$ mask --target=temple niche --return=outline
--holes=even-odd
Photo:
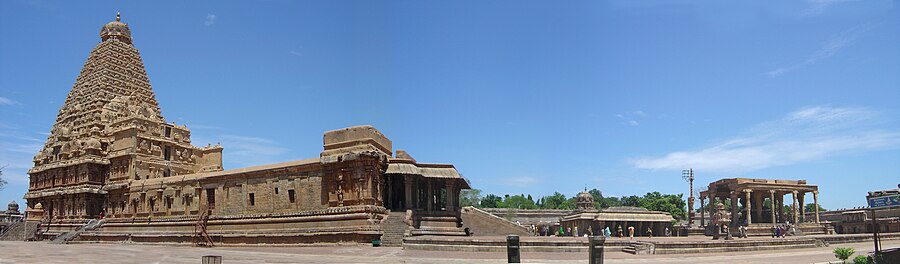
[[[90,230],[80,233],[75,239],[86,241],[121,241],[163,243],[241,244],[258,243],[280,244],[334,242],[367,242],[384,237],[387,245],[406,235],[468,235],[462,228],[458,205],[459,191],[470,186],[452,164],[419,163],[403,150],[394,152],[391,141],[372,126],[357,126],[328,131],[323,135],[323,152],[315,158],[229,170],[222,168],[223,147],[218,144],[200,147],[192,145],[190,128],[183,124],[169,123],[162,114],[139,53],[134,46],[129,26],[117,15],[116,20],[105,24],[100,31],[100,42],[91,52],[62,107],[43,147],[33,158],[34,167],[29,170],[29,189],[25,196],[28,210],[46,227],[41,235],[50,238],[76,229],[95,219],[103,219]]]

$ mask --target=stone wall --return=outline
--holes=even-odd
[[[529,229],[523,226],[517,225],[515,223],[477,208],[471,207],[464,207],[461,211],[461,216],[464,227],[469,229],[471,234],[475,236],[494,236],[499,235],[503,236],[513,234],[523,236],[531,236],[532,234]]]
[[[526,225],[542,223],[558,223],[562,216],[570,214],[575,211],[573,210],[539,209],[532,210],[524,209],[494,208],[483,208],[482,210],[492,214],[509,220],[513,222],[519,221],[522,225]]]

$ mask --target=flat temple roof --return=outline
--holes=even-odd
[[[719,193],[735,191],[743,191],[747,190],[756,191],[763,191],[790,192],[794,191],[803,192],[814,192],[818,191],[818,187],[815,185],[811,185],[807,184],[806,180],[787,180],[765,179],[741,178],[729,178],[727,179],[723,179],[710,183],[707,190],[699,192],[701,196],[705,196],[710,193]]]

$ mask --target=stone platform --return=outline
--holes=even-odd
[[[872,234],[855,234],[853,235],[817,235],[780,238],[761,238],[757,237],[729,240],[712,240],[708,237],[693,237],[617,238],[610,238],[606,240],[605,248],[607,252],[615,251],[639,255],[664,254],[681,254],[714,253],[770,250],[779,250],[813,248],[826,246],[830,244],[853,243],[872,241]],[[404,238],[403,248],[409,250],[455,251],[472,252],[506,252],[506,238],[502,236],[457,237],[420,236]],[[536,237],[524,236],[519,238],[521,252],[587,252],[589,245],[588,239],[584,237]],[[900,240],[900,233],[889,233],[880,235],[883,241],[894,240]]]

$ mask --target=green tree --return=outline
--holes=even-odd
[[[573,210],[576,208],[577,202],[576,198],[574,197],[570,197],[572,198],[567,199],[556,208],[557,209]]]
[[[642,197],[636,196],[637,195],[632,195],[630,196],[622,197],[621,202],[622,206],[643,207],[642,201]]]
[[[621,203],[618,197],[603,197],[602,192],[595,188],[588,191],[592,196],[595,202],[595,206],[598,208],[607,208],[615,206],[621,206]]]
[[[478,189],[464,189],[460,191],[459,202],[460,206],[473,206],[477,207],[480,206],[480,202],[482,198],[482,191]]]
[[[672,194],[662,194],[658,192],[651,192],[644,195],[643,197],[634,195],[621,198],[621,205],[626,206],[641,207],[649,210],[667,212],[671,214],[675,219],[679,220],[686,219],[687,215],[686,210],[686,203],[683,199],[683,195],[681,194],[676,195]]]
[[[503,208],[532,209],[536,209],[537,208],[533,200],[528,199],[525,195],[519,194],[521,195],[516,195],[508,196],[502,201],[501,206]]]
[[[814,212],[816,205],[817,204],[811,203],[804,205],[804,211],[807,212]],[[823,211],[828,211],[820,206],[822,205],[819,205],[818,207],[818,211],[822,212]]]
[[[481,208],[501,208],[500,206],[502,202],[502,198],[496,195],[492,194],[489,194],[482,198],[480,202]]]
[[[843,263],[846,263],[846,260],[855,253],[855,249],[851,248],[842,248],[838,247],[833,250],[833,254],[834,253],[836,258],[840,259]]]
[[[664,195],[658,192],[652,192],[645,195],[642,200],[642,207],[643,207],[649,210],[667,212],[671,214],[674,218],[679,220],[686,219],[686,203],[683,198],[683,194],[673,195],[675,194],[666,194]]]
[[[566,201],[566,197],[562,194],[558,192],[555,192],[554,194],[550,196],[542,197],[543,202],[541,204],[541,208],[544,209],[561,209],[560,206],[561,205]]]
[[[610,207],[621,206],[622,204],[618,197],[603,197],[599,202],[600,209],[601,208],[608,208]]]

